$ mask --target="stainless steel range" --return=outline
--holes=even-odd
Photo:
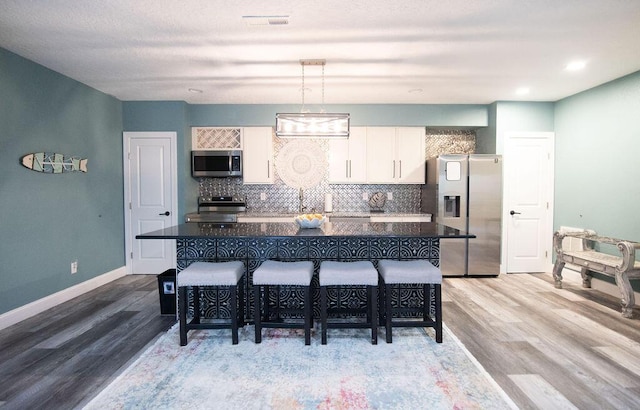
[[[242,212],[246,210],[246,204],[243,198],[235,198],[231,196],[218,196],[214,197],[198,197],[198,211],[194,213],[185,214],[185,222],[200,222],[223,223],[237,223],[237,213]]]

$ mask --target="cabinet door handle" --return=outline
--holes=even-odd
[[[270,162],[271,161],[267,160],[267,177],[270,178]]]
[[[399,177],[401,180],[402,176],[402,162],[403,161],[399,160]]]
[[[349,178],[353,177],[352,176],[352,162],[353,161],[349,160]]]
[[[349,176],[349,160],[345,160],[345,177],[348,178]]]
[[[395,165],[396,161],[394,159],[393,161],[393,173],[392,178],[395,178],[396,164]]]

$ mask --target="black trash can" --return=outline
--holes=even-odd
[[[157,276],[158,280],[159,296],[160,299],[161,315],[176,315],[176,269],[169,269]]]

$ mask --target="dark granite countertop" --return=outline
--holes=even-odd
[[[207,223],[186,223],[147,233],[137,235],[135,239],[177,239],[226,237],[235,238],[276,237],[389,237],[414,238],[475,238],[475,235],[466,233],[453,228],[432,222],[424,223],[403,222],[395,223],[368,223],[336,222],[323,224],[320,228],[312,229],[302,229],[293,223],[245,223],[229,224]]]
[[[306,212],[309,213],[317,213],[322,214],[328,218],[335,217],[339,218],[348,217],[432,217],[432,213],[408,212],[403,213],[379,212],[349,212],[341,211],[326,213],[328,212],[319,211],[321,212]],[[293,218],[301,213],[281,212],[240,212],[236,214],[239,217],[255,218],[270,217],[281,217],[286,218],[288,217]]]

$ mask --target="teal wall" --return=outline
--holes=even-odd
[[[509,132],[554,132],[554,102],[497,102],[495,105],[495,120],[496,140],[495,153],[502,154],[504,149],[505,134]]]
[[[556,159],[554,226],[570,226],[593,229],[602,235],[640,241],[640,217],[638,213],[640,200],[640,72],[635,73],[559,101],[555,105]]]
[[[122,136],[122,103],[113,98],[0,48],[0,230],[2,237],[0,248],[0,314],[110,271],[124,266],[124,248]],[[75,155],[88,159],[88,173],[46,174],[31,171],[19,164],[19,158],[26,154],[41,151]],[[71,276],[70,263],[77,258],[79,266],[79,272]]]
[[[473,128],[487,126],[487,105],[417,105],[359,104],[357,105],[325,105],[326,112],[346,112],[350,114],[350,121],[352,126],[413,126],[454,127]],[[189,120],[191,126],[274,126],[276,112],[300,112],[300,105],[189,105]],[[319,112],[321,107],[306,106],[313,112]]]

